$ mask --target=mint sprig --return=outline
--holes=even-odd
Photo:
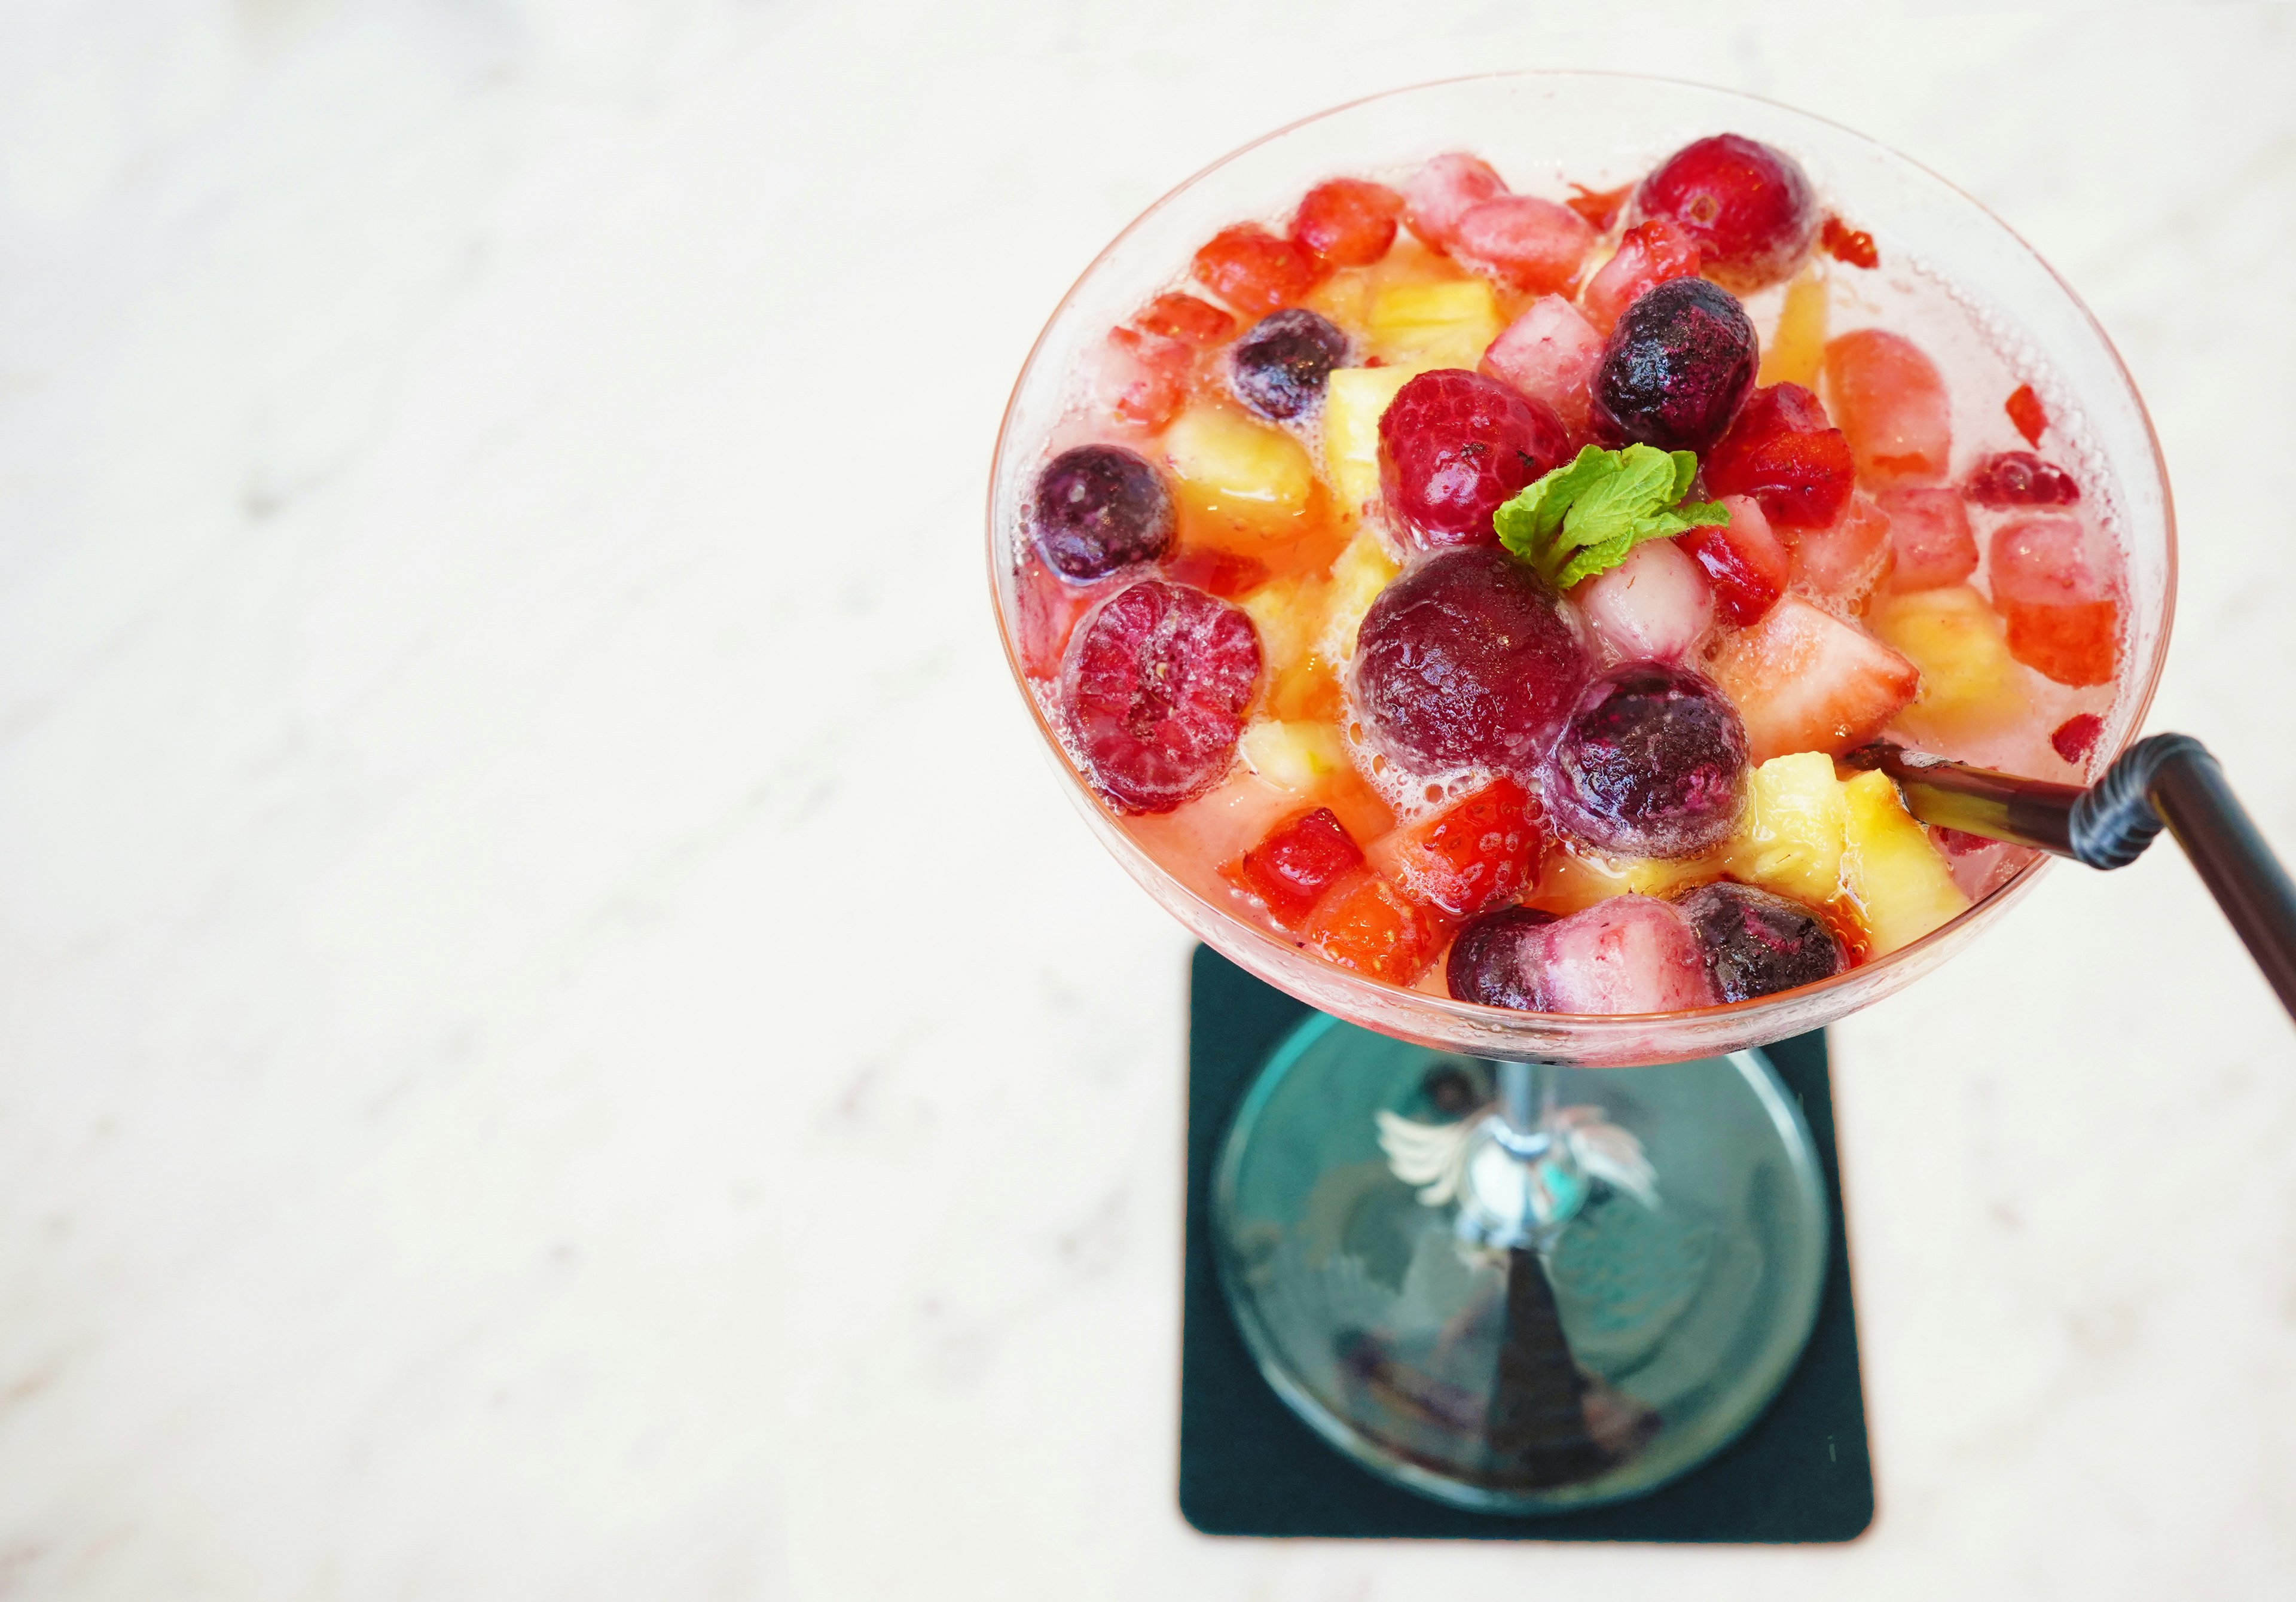
[[[1697,458],[1689,450],[1669,452],[1636,443],[1618,451],[1587,446],[1572,462],[1548,472],[1496,510],[1495,525],[1501,544],[1561,591],[1622,563],[1634,546],[1646,540],[1678,535],[1693,528],[1727,523],[1725,509],[1714,503],[1683,503],[1697,471]]]

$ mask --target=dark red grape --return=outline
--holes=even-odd
[[[1780,895],[1726,881],[1693,891],[1677,902],[1697,935],[1711,981],[1724,1001],[1742,1001],[1824,980],[1841,972],[1845,963],[1843,949],[1824,920],[1810,908]]]
[[[1555,747],[1546,775],[1546,799],[1557,826],[1601,850],[1643,857],[1693,857],[1729,837],[1743,804],[1748,764],[1746,731],[1734,707],[1715,684],[1686,668],[1636,662],[1612,670],[1589,685]]]
[[[1594,383],[1593,421],[1597,432],[1615,443],[1644,442],[1663,449],[1705,452],[1722,436],[1753,383],[1758,366],[1758,338],[1752,323],[1734,297],[1702,277],[1681,277],[1665,282],[1642,294],[1624,311],[1607,342]]]
[[[1065,579],[1088,583],[1128,565],[1156,560],[1171,546],[1177,528],[1173,500],[1158,471],[1139,455],[1117,446],[1093,443],[1063,452],[1048,464],[1037,481],[1031,510],[1032,537],[1047,563]]]

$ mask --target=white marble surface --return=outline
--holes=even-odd
[[[2118,338],[2159,419],[2186,532],[2179,642],[2153,720],[2208,736],[2284,849],[2296,848],[2296,567],[2284,444],[2296,431],[2296,30],[2278,10],[1888,19],[1505,6],[925,5],[143,4],[12,7],[0,66],[0,1597],[90,1598],[1191,1597],[1331,1602],[1480,1594],[1813,1598],[2289,1596],[2296,1560],[2296,1038],[2171,850],[2112,880],[2062,871],[1971,958],[1837,1031],[1840,1101],[1882,1516],[1845,1549],[1600,1549],[1208,1541],[1174,1507],[1184,937],[1095,849],[1043,769],[992,639],[977,546],[986,457],[1005,390],[1043,315],[1104,238],[1168,184],[1251,134],[1359,91],[1497,65],[1630,65],[1750,86],[1852,121],[1962,181],[2051,256]]]

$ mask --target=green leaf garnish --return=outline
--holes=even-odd
[[[1717,503],[1682,503],[1697,472],[1697,457],[1690,451],[1663,452],[1647,445],[1635,444],[1617,451],[1588,445],[1572,461],[1548,472],[1496,510],[1495,525],[1501,544],[1561,591],[1622,563],[1634,546],[1648,539],[1676,536],[1695,527],[1726,524],[1727,515]]]

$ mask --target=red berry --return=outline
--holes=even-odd
[[[1702,139],[1679,150],[1641,182],[1636,205],[1642,217],[1665,217],[1680,226],[1704,251],[1704,273],[1726,287],[1745,292],[1788,277],[1807,253],[1819,222],[1814,193],[1803,170],[1792,158],[1771,147],[1734,134]]]
[[[1492,518],[1496,507],[1563,461],[1569,446],[1563,425],[1552,408],[1489,378],[1461,369],[1439,369],[1414,376],[1402,386],[1378,424],[1382,486],[1386,502],[1414,543],[1424,550],[1460,545],[1496,545]]]
[[[1160,579],[1146,579],[1124,588],[1103,604],[1078,630],[1063,667],[1062,689],[1071,735],[1087,776],[1118,808],[1136,812],[1168,812],[1215,785],[1228,770],[1260,672],[1261,652],[1253,622],[1240,608],[1192,588]]]
[[[1502,776],[1429,817],[1397,828],[1371,845],[1368,859],[1415,900],[1455,917],[1469,916],[1514,894],[1527,883],[1547,842],[1524,786],[1513,778]]]
[[[1324,808],[1296,815],[1282,823],[1237,860],[1219,869],[1231,884],[1261,900],[1273,920],[1287,930],[1297,928],[1331,886],[1363,864],[1365,857],[1332,810]]]
[[[1983,506],[2040,506],[2075,505],[2080,498],[2079,486],[2070,472],[2029,452],[2013,451],[1997,454],[1980,464],[1972,473],[1964,492],[1969,499]]]
[[[1163,428],[1180,409],[1194,365],[1192,347],[1176,340],[1126,325],[1111,330],[1108,351],[1097,381],[1100,398],[1118,418],[1152,431]]]
[[[2083,712],[2070,718],[2054,730],[2050,737],[2052,745],[2062,759],[2069,764],[2079,766],[2084,761],[2093,749],[2103,728],[2103,718],[2095,713]]]
[[[1311,290],[1321,275],[1313,257],[1298,242],[1277,236],[1255,223],[1226,228],[1195,253],[1193,275],[1235,308],[1255,318],[1295,302]]]
[[[1393,884],[1367,866],[1339,882],[1319,902],[1300,934],[1309,947],[1331,963],[1400,985],[1411,984],[1432,960],[1445,932],[1444,925]]]
[[[1235,321],[1229,314],[1196,297],[1184,293],[1174,292],[1160,295],[1134,319],[1136,325],[1148,333],[1196,345],[1210,344],[1227,336],[1235,328]]]
[[[2042,403],[2030,384],[2020,385],[2008,398],[2005,408],[2013,425],[2029,444],[2038,446],[2047,426],[2046,414]]]
[[[1869,232],[1849,230],[1838,218],[1829,215],[1824,220],[1821,232],[1821,245],[1829,254],[1849,265],[1864,269],[1874,269],[1879,266],[1878,250]]]
[[[1404,203],[1403,196],[1388,186],[1359,179],[1336,178],[1317,185],[1306,194],[1293,218],[1290,234],[1325,268],[1369,265],[1382,259],[1392,244]]]
[[[1580,299],[1589,323],[1607,335],[1628,307],[1644,292],[1670,279],[1695,275],[1700,266],[1700,251],[1686,233],[1668,219],[1653,218],[1627,230],[1615,254],[1593,275]]]
[[[1754,390],[1703,462],[1707,490],[1713,495],[1749,495],[1759,502],[1771,523],[1794,528],[1823,528],[1835,522],[1849,500],[1856,478],[1849,443],[1842,431],[1833,427],[1816,395],[1798,384],[1784,383]]]
[[[1533,294],[1564,292],[1574,283],[1595,234],[1578,216],[1559,204],[1530,195],[1498,195],[1472,209],[1458,220],[1449,246],[1459,261],[1491,275],[1516,289]]]
[[[1562,203],[1578,213],[1596,233],[1608,233],[1636,186],[1632,183],[1609,191],[1595,192],[1575,182],[1568,185],[1577,193]]]
[[[1930,831],[1934,842],[1948,856],[1960,857],[1989,848],[1997,842],[1985,836],[1942,826],[1931,826]]]
[[[1695,558],[1713,586],[1717,604],[1728,620],[1742,628],[1759,620],[1778,601],[1792,573],[1790,553],[1770,527],[1758,503],[1746,497],[1731,497],[1721,502],[1729,516],[1728,525],[1699,527],[1676,538],[1677,545]]]
[[[1958,491],[1949,488],[1906,488],[1882,491],[1876,500],[1890,518],[1894,565],[1890,577],[1890,588],[1903,591],[1930,589],[1961,583],[1975,571],[1979,560],[1978,547],[1964,501]]]
[[[1404,187],[1404,220],[1414,234],[1435,251],[1449,251],[1459,222],[1474,207],[1508,193],[1505,181],[1487,162],[1462,152],[1436,156],[1423,165]]]

